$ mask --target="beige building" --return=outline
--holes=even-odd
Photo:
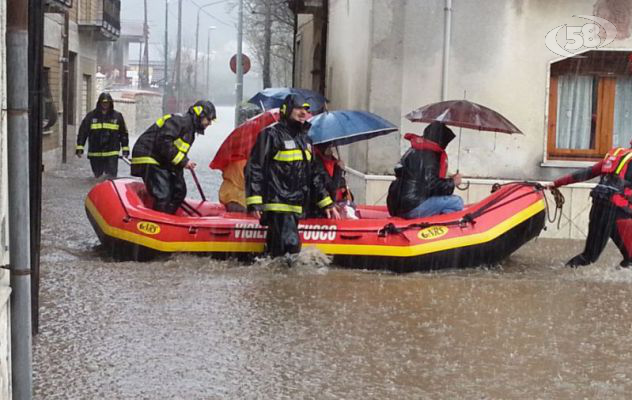
[[[344,152],[358,198],[370,203],[384,203],[394,164],[409,145],[401,140],[405,132],[421,133],[426,125],[408,122],[403,116],[417,107],[442,100],[444,87],[447,100],[466,99],[497,110],[522,130],[525,135],[508,135],[462,129],[460,151],[457,139],[449,146],[450,168],[454,173],[457,162],[460,170],[472,183],[470,190],[460,193],[466,201],[476,201],[487,194],[491,183],[504,180],[549,180],[600,159],[614,145],[627,145],[632,135],[632,46],[632,2],[625,0],[562,0],[551,2],[533,2],[522,0],[430,0],[426,1],[378,0],[305,0],[298,3],[295,70],[295,85],[314,89],[310,73],[324,70],[325,94],[330,101],[330,109],[348,108],[366,110],[379,114],[401,127],[400,135],[392,134],[347,147]],[[587,228],[588,192],[591,184],[579,184],[564,192],[567,200],[561,230],[549,230],[545,235],[582,238]],[[575,16],[597,16],[613,23],[617,31],[616,39],[600,48],[606,39],[590,32],[591,20]],[[554,43],[581,54],[581,58],[558,55],[546,46],[555,48]],[[326,47],[324,60],[317,57],[317,47]],[[546,34],[559,27],[558,31],[545,43]],[[328,18],[318,17],[325,12]]]
[[[44,40],[44,77],[48,87],[44,89],[46,123],[43,140],[43,160],[46,169],[56,168],[62,161],[62,145],[66,143],[67,157],[74,156],[74,151],[78,126],[87,112],[95,107],[97,97],[95,76],[97,72],[97,43],[104,41],[116,40],[120,34],[120,0],[46,0]],[[64,65],[68,68],[68,85],[67,102],[64,101]],[[64,130],[64,113],[67,113],[67,128]],[[67,45],[68,57],[63,53]],[[64,34],[67,22],[68,36]]]

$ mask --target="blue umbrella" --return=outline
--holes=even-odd
[[[364,111],[336,110],[337,111],[325,112],[315,116],[310,120],[311,126],[308,133],[314,144],[329,143],[336,145],[343,145],[362,140],[365,140],[399,130],[396,126],[388,121],[372,113]]]
[[[247,101],[249,103],[254,104],[265,109],[266,110],[280,107],[287,95],[294,93],[302,95],[310,105],[310,110],[312,113],[322,111],[327,100],[324,96],[316,92],[307,89],[293,88],[268,88],[259,92]]]

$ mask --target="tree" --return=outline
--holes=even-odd
[[[244,37],[254,52],[253,57],[262,65],[262,73],[263,87],[280,86],[291,86],[291,74],[293,58],[294,24],[294,16],[289,7],[287,0],[244,0]]]

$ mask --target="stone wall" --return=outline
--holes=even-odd
[[[162,116],[162,94],[148,91],[124,90],[119,90],[110,92],[115,102],[115,109],[122,113],[130,136],[137,136],[141,134],[159,118]]]

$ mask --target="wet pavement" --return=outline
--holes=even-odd
[[[190,255],[176,255],[145,263],[115,262],[103,253],[82,207],[86,192],[94,185],[85,159],[45,176],[42,243],[40,334],[34,338],[34,386],[36,399],[402,399],[509,399],[629,398],[632,387],[632,289],[632,271],[615,269],[620,257],[611,245],[598,264],[578,270],[565,269],[563,262],[582,249],[581,241],[539,240],[529,243],[500,265],[486,268],[400,275],[337,268],[319,253],[306,252],[292,270],[264,260],[251,265]],[[199,150],[206,161],[198,170],[208,197],[216,198],[220,175],[207,170],[210,156]]]

